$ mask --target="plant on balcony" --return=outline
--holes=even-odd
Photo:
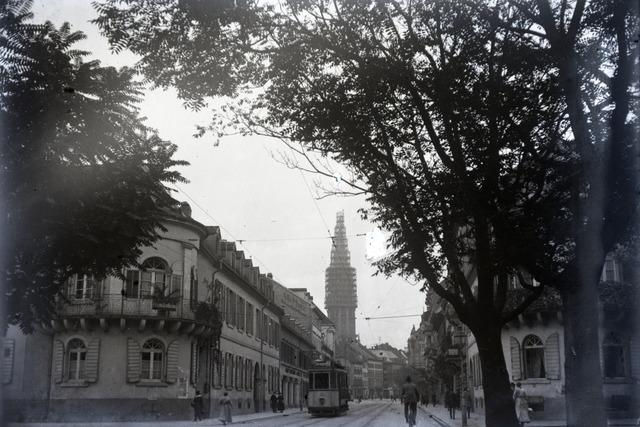
[[[210,303],[204,302],[197,302],[195,312],[195,317],[196,321],[204,323],[211,327],[213,327],[215,332],[213,336],[219,336],[222,324],[219,311],[215,305]]]

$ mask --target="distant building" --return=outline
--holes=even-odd
[[[400,350],[395,348],[387,343],[381,343],[370,348],[371,353],[380,360],[382,371],[382,382],[381,397],[390,398],[388,397],[399,396],[401,386],[405,379],[402,373],[406,373],[407,363],[407,356]]]

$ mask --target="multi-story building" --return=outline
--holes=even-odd
[[[276,304],[282,308],[285,314],[281,319],[282,333],[281,351],[280,355],[281,387],[286,407],[301,407],[308,389],[308,373],[314,354],[314,345],[312,337],[311,319],[312,307],[294,291],[286,288],[272,279]]]
[[[404,353],[387,343],[383,343],[374,345],[370,350],[379,360],[381,371],[375,371],[382,374],[381,388],[376,390],[379,396],[387,398],[399,395],[400,388],[405,379],[402,374],[407,369],[407,359]],[[380,384],[376,381],[376,385]]]
[[[137,419],[185,419],[191,416],[190,402],[197,388],[203,393],[206,412],[214,413],[222,392],[229,392],[236,413],[264,409],[267,393],[279,390],[280,326],[281,309],[273,303],[273,292],[270,282],[232,243],[222,241],[218,227],[207,227],[192,219],[189,206],[184,203],[179,211],[168,213],[160,239],[153,246],[143,248],[139,267],[124,270],[121,277],[95,278],[80,274],[71,277],[57,303],[57,314],[49,324],[35,325],[38,332],[26,337],[14,327],[9,328],[4,340],[3,391],[6,414],[13,419],[46,418],[50,421],[99,420],[119,421]]]
[[[318,306],[313,302],[313,298],[306,288],[290,288],[289,290],[307,303],[309,315],[300,320],[306,327],[311,329],[311,335],[314,349],[312,357],[314,361],[321,361],[334,360],[336,351],[336,326]]]

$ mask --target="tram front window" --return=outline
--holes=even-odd
[[[330,379],[330,388],[333,389],[337,388],[336,383],[336,372],[331,372]]]
[[[328,389],[329,387],[329,373],[315,373],[314,376],[314,384],[313,384],[315,389]]]

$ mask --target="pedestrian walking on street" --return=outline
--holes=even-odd
[[[449,410],[449,414],[451,419],[455,419],[455,397],[453,392],[449,390],[448,390],[445,395],[445,407]]]
[[[405,383],[402,387],[402,400],[404,403],[404,413],[406,422],[409,423],[410,426],[415,425],[415,418],[417,409],[418,393],[417,389],[414,383],[412,383],[410,375],[408,376]]]
[[[220,421],[225,425],[232,422],[232,403],[226,391],[223,396],[220,400],[220,406],[221,410],[220,417],[221,415]]]
[[[203,403],[202,396],[200,392],[201,391],[196,390],[195,396],[192,402],[191,403],[192,408],[193,406],[194,414],[194,421],[201,421],[202,419],[203,407]]]
[[[273,412],[276,413],[277,411],[277,396],[273,393],[270,398],[270,405]]]
[[[432,404],[435,407],[437,404],[437,397],[435,393],[432,394],[432,400],[431,398]]]
[[[521,427],[524,427],[525,423],[530,422],[529,413],[529,408],[528,403],[526,397],[526,393],[522,387],[519,381],[514,388],[513,399],[515,400],[515,404],[516,414]]]
[[[466,413],[467,420],[469,417],[470,419],[471,405],[471,400],[470,396],[469,391],[465,388],[462,393],[461,402],[461,410]]]

